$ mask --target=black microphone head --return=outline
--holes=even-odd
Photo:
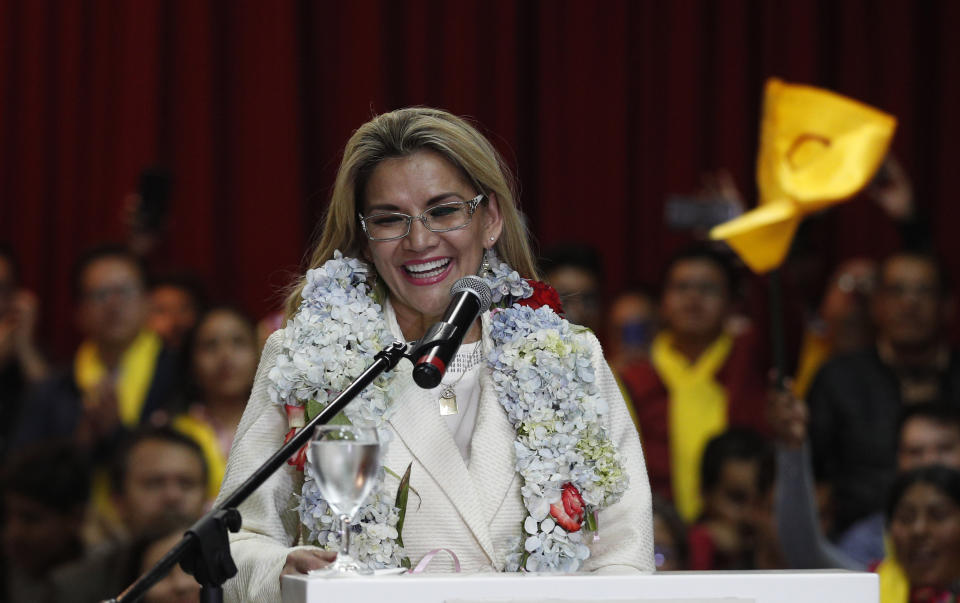
[[[487,310],[492,303],[492,293],[490,288],[481,278],[474,276],[467,276],[457,280],[451,289],[452,300],[442,321],[432,325],[418,343],[413,354],[415,358],[413,376],[415,382],[422,388],[433,388],[440,384],[447,367],[460,345],[465,334],[479,314]]]
[[[439,385],[443,377],[443,373],[433,364],[425,363],[415,365],[412,375],[415,382],[419,387],[426,389],[431,389]]]
[[[489,309],[492,301],[492,291],[485,281],[478,276],[468,275],[457,280],[453,285],[451,289],[450,295],[453,296],[463,291],[469,291],[476,295],[480,303],[480,313],[484,312]]]

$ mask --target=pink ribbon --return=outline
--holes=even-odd
[[[415,574],[422,573],[438,553],[444,552],[448,553],[452,558],[454,563],[454,570],[457,574],[461,572],[461,568],[459,560],[456,554],[452,550],[445,548],[439,548],[431,550],[427,553],[410,573]]]

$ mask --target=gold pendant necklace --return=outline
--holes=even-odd
[[[449,385],[445,385],[438,400],[440,415],[443,416],[453,415],[458,413],[457,400],[455,391],[453,387]]]
[[[453,383],[447,384],[441,384],[442,388],[438,401],[440,416],[446,416],[458,414],[459,410],[458,408],[455,387],[471,369],[480,363],[482,350],[480,342],[477,342],[472,353],[466,358],[458,354],[451,364],[454,369],[462,367],[462,371],[459,376]]]

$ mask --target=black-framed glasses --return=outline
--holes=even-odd
[[[481,193],[469,201],[454,201],[438,204],[424,211],[418,217],[399,212],[376,212],[368,216],[359,215],[362,228],[369,239],[373,241],[386,241],[400,239],[409,234],[413,220],[420,220],[427,229],[433,232],[446,232],[464,228],[470,223],[478,205],[486,199],[485,195]]]

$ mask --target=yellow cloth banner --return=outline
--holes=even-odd
[[[118,367],[115,384],[119,419],[126,428],[135,428],[139,423],[141,414],[155,371],[157,358],[162,348],[162,342],[156,334],[148,331],[141,331],[121,357]],[[85,395],[91,393],[107,375],[107,369],[101,361],[96,345],[90,341],[85,341],[78,350],[75,359],[75,374],[78,386]]]
[[[726,390],[714,379],[731,353],[733,342],[731,335],[723,334],[707,348],[693,364],[673,347],[671,334],[663,332],[654,339],[651,349],[652,362],[669,393],[668,424],[670,443],[671,483],[675,506],[682,518],[689,523],[696,519],[702,508],[700,488],[700,465],[704,448],[709,440],[727,428],[728,404]]]
[[[766,84],[757,167],[759,207],[711,230],[711,238],[725,240],[754,272],[763,273],[779,266],[785,258],[797,227],[804,216],[851,197],[868,183],[885,156],[896,126],[896,120],[893,116],[832,92],[808,86],[789,84],[773,77]]]

